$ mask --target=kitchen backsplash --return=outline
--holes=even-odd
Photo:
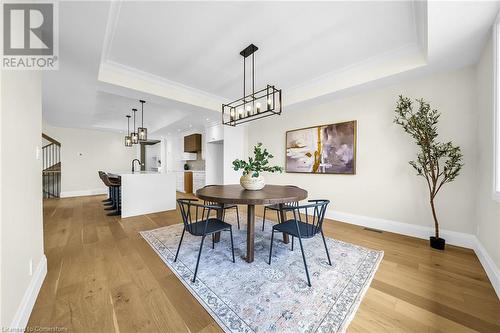
[[[205,159],[204,161],[201,157],[201,152],[198,152],[197,155],[197,160],[186,161],[189,167],[189,170],[201,171],[205,170]]]

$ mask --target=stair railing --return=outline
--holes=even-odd
[[[42,137],[49,141],[50,143],[42,147],[42,178],[43,198],[53,198],[60,197],[61,169],[61,165],[60,154],[61,144],[57,141],[42,133]]]

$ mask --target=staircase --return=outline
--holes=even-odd
[[[56,198],[60,197],[61,181],[61,168],[60,153],[61,143],[47,135],[42,133],[42,136],[48,143],[42,147],[42,181],[43,198]]]

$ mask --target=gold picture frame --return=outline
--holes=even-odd
[[[285,172],[290,173],[336,174],[352,175],[356,174],[357,127],[357,126],[357,121],[353,120],[333,124],[319,125],[285,131]]]

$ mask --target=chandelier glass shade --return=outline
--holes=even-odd
[[[139,141],[147,141],[147,128],[144,127],[144,113],[143,107],[145,102],[144,100],[140,100],[141,106],[141,127],[138,127],[137,132]]]
[[[274,115],[280,115],[282,110],[281,90],[272,85],[268,85],[263,89],[255,91],[255,72],[254,67],[255,61],[254,54],[259,48],[253,44],[251,44],[239,53],[244,57],[243,66],[243,97],[227,104],[222,104],[222,124],[230,126],[235,126],[250,121]],[[246,58],[251,56],[252,62],[252,92],[247,95],[246,88]]]

